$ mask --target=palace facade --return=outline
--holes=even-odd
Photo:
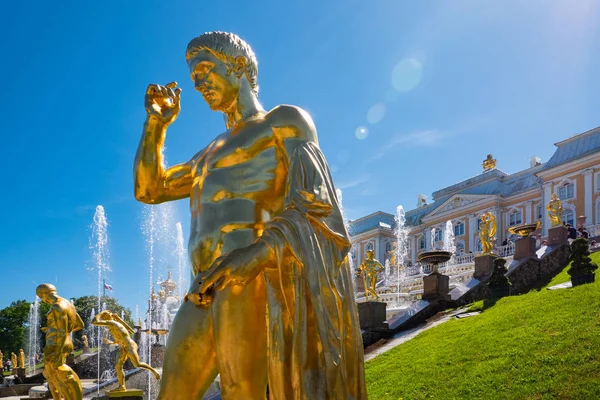
[[[417,255],[421,252],[435,248],[441,248],[447,223],[451,220],[451,228],[454,233],[458,263],[471,262],[474,255],[481,251],[481,243],[479,239],[479,216],[485,212],[492,212],[497,220],[496,253],[502,256],[510,256],[511,250],[509,226],[541,221],[540,241],[546,237],[550,224],[546,209],[553,193],[557,194],[564,204],[563,221],[572,225],[585,225],[592,236],[600,235],[600,131],[599,127],[556,143],[556,151],[545,164],[537,156],[530,160],[529,168],[513,174],[508,174],[495,167],[495,163],[490,154],[484,162],[484,171],[478,175],[434,192],[428,204],[426,195],[418,194],[416,208],[405,212],[408,231],[408,251],[407,276],[412,274],[408,271],[417,265]],[[379,211],[349,222],[349,231],[353,244],[352,257],[356,266],[365,259],[367,250],[374,249],[376,258],[383,262],[389,259],[396,238],[394,230],[396,226],[394,214]],[[506,239],[509,244],[502,246]]]

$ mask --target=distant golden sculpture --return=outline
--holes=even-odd
[[[496,224],[496,219],[493,213],[487,212],[481,215],[480,231],[479,235],[482,246],[482,254],[487,255],[492,253],[493,244],[492,243],[495,237],[497,225]]]
[[[4,371],[4,367],[3,354],[1,350],[0,351],[0,372]]]
[[[267,112],[258,101],[257,60],[250,46],[235,34],[211,31],[194,39],[187,46],[186,58],[194,85],[211,109],[224,113],[226,130],[188,161],[168,168],[164,168],[163,151],[167,129],[179,115],[181,91],[175,82],[165,85],[149,84],[145,99],[147,117],[134,163],[134,192],[137,200],[151,205],[190,197],[191,225],[188,251],[195,276],[188,293],[173,322],[166,348],[159,400],[200,399],[219,372],[222,399],[265,399],[268,381],[270,399],[366,399],[363,347],[350,270],[346,258],[351,246],[327,163],[319,147],[315,125],[307,112],[295,106],[281,105]]]
[[[551,200],[546,208],[548,212],[549,222],[550,220],[551,227],[556,227],[562,225],[562,215],[565,211],[563,207],[562,202],[556,194],[557,193],[552,193]]]
[[[374,250],[369,250],[366,252],[367,256],[366,258],[357,269],[357,272],[361,274],[363,278],[365,290],[365,295],[367,302],[369,298],[379,300],[380,298],[376,291],[376,285],[377,281],[378,273],[384,271],[384,268],[379,261],[374,259]]]
[[[44,350],[44,368],[43,375],[47,379],[50,392],[54,400],[82,400],[82,387],[78,376],[66,363],[66,358],[73,350],[73,344],[71,338],[71,333],[81,330],[84,325],[73,304],[69,301],[57,295],[56,288],[50,284],[40,284],[36,290],[36,294],[45,303],[51,306],[50,310],[47,315],[47,327],[41,328],[46,334],[46,342]]]
[[[19,353],[19,368],[25,368],[25,354],[22,348],[21,350],[20,348]]]
[[[123,367],[127,359],[130,359],[134,367],[141,368],[151,371],[158,381],[161,375],[153,368],[149,365],[140,361],[138,353],[138,345],[131,339],[130,334],[134,333],[133,329],[115,313],[105,310],[95,316],[92,324],[98,326],[106,326],[115,341],[111,341],[105,338],[105,343],[110,344],[117,344],[120,349],[119,357],[115,367],[119,385],[114,391],[125,391],[125,375]]]
[[[13,352],[11,352],[11,360],[12,368],[16,369],[17,367],[18,369],[18,360],[17,355]]]
[[[488,154],[486,159],[484,160],[482,164],[484,171],[488,171],[493,169],[497,167],[496,166],[497,160],[493,158],[492,154]]]
[[[83,346],[87,348],[88,346],[89,348],[89,344],[88,337],[86,335],[82,335]]]

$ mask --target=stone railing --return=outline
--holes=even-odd
[[[405,275],[408,276],[418,275],[421,274],[421,265],[414,265],[416,266],[407,267],[405,270]]]
[[[510,243],[506,245],[498,247],[496,251],[496,254],[501,257],[507,257],[513,255],[514,255],[515,247],[514,243]]]
[[[469,253],[465,254],[459,255],[455,257],[456,263],[457,264],[467,264],[474,263],[474,261],[476,254],[474,253]]]

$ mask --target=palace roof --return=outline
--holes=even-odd
[[[578,134],[560,142],[556,143],[557,149],[551,158],[545,165],[544,169],[548,169],[581,158],[585,156],[600,151],[600,127],[598,127],[583,133]]]

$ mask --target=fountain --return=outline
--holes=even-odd
[[[97,302],[98,310],[102,310],[103,302],[102,303],[103,278],[106,273],[110,270],[108,244],[108,234],[107,230],[108,224],[104,209],[102,205],[98,205],[96,208],[91,228],[92,232],[90,239],[90,247],[93,252],[93,256],[95,263],[94,268],[97,273]],[[97,366],[98,382],[100,379],[101,350],[102,346],[101,340],[102,334],[102,327],[93,327],[89,332],[97,331],[91,336],[96,339],[97,353]],[[98,395],[100,390],[98,386]]]
[[[417,257],[419,262],[425,263],[433,265],[433,272],[423,278],[423,292],[422,299],[431,301],[436,300],[449,300],[449,276],[438,273],[438,264],[446,262],[451,259],[452,253],[444,250],[435,250],[422,253]]]
[[[36,295],[35,301],[30,306],[30,310],[28,320],[29,339],[28,344],[28,362],[30,365],[29,374],[36,374],[36,364],[37,356],[40,352],[39,344],[39,340],[41,336],[39,333],[40,331],[40,316],[39,314],[40,300]]]
[[[355,269],[356,267],[354,264],[353,254],[355,249],[355,245],[352,245],[347,257],[348,263],[349,268],[351,273],[353,289],[355,296],[357,292],[357,286]],[[336,194],[340,210],[347,233],[350,231],[350,222],[345,212],[342,201],[343,197],[342,190],[338,188],[336,190]]]
[[[396,280],[395,280],[397,297],[396,300],[396,306],[400,306],[400,292],[401,284],[404,279],[404,267],[406,263],[408,255],[408,229],[405,224],[406,224],[405,212],[402,205],[398,205],[396,212],[395,221],[396,225],[394,234],[396,238],[395,247]]]
[[[189,284],[189,277],[190,275],[188,267],[187,256],[187,251],[185,246],[183,232],[181,222],[176,222],[176,247],[175,251],[177,256],[178,274],[179,298],[183,299],[186,293],[186,289]],[[184,278],[188,276],[188,279]]]

